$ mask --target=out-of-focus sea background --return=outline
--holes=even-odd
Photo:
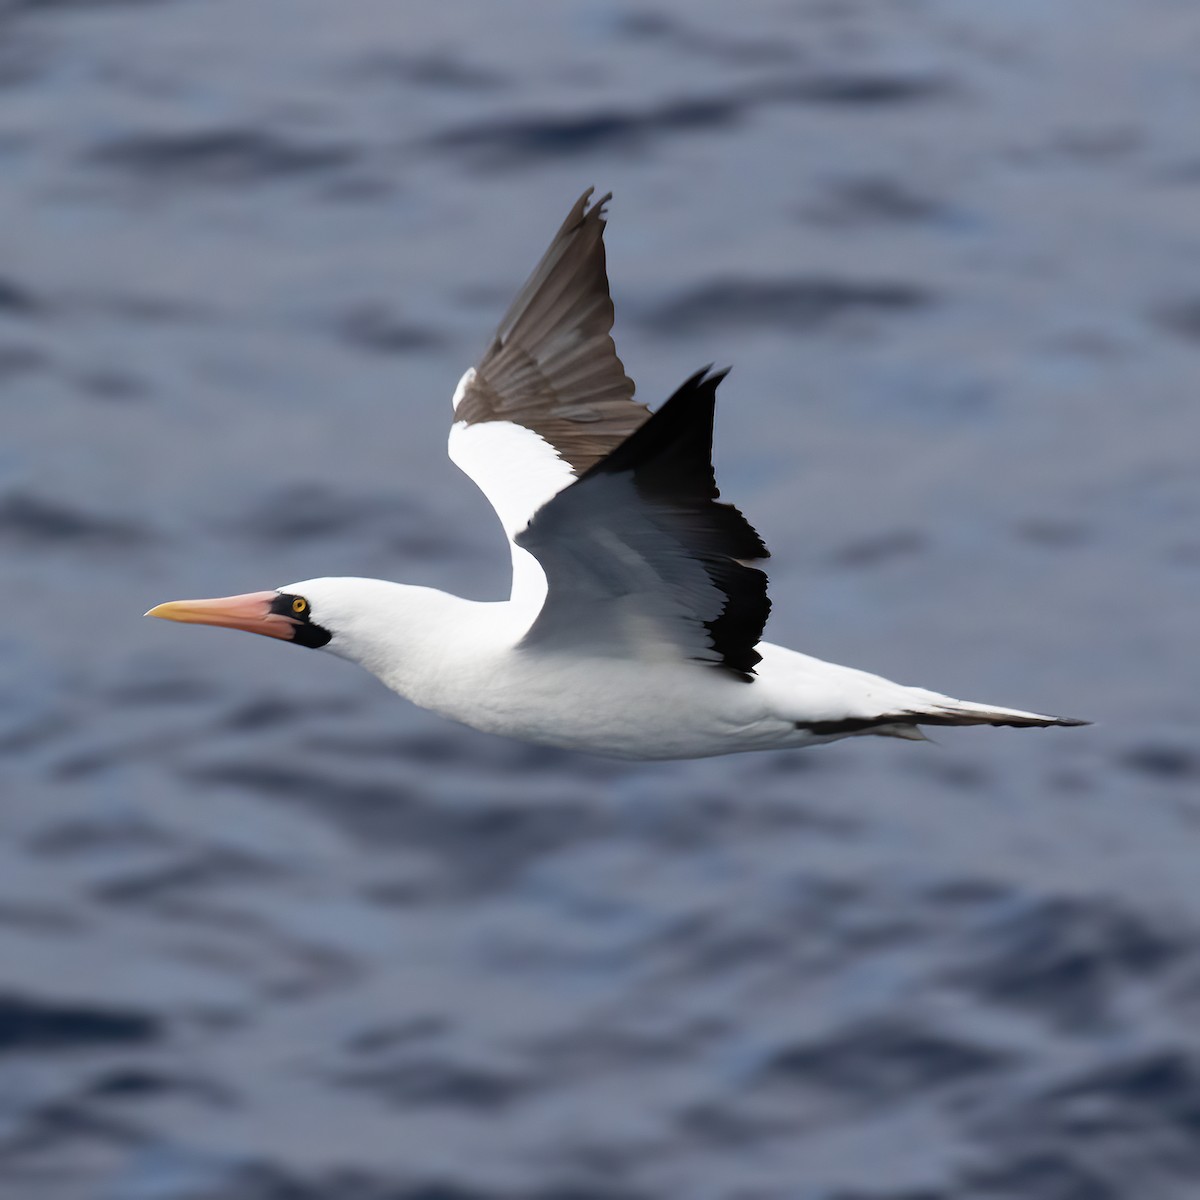
[[[403,4],[379,0],[0,0],[0,1195],[5,1200],[1195,1200],[1200,1185],[1200,7],[1188,0],[811,0],[733,5],[704,0]],[[860,740],[803,752],[640,767],[510,744],[415,711],[351,665],[264,639],[142,620],[160,600],[257,590],[320,574],[384,575],[490,599],[507,586],[504,541],[486,502],[443,456],[452,389],[576,197],[589,184],[613,192],[608,239],[620,354],[652,406],[703,363],[734,364],[718,417],[719,478],[774,549],[772,640],[968,698],[1093,718],[1082,731],[938,731],[939,746]]]

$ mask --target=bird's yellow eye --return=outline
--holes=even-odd
[[[292,602],[292,611],[297,614],[302,614],[308,609],[308,603],[303,597],[295,597]]]

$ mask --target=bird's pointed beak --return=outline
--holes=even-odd
[[[185,623],[197,623],[237,629],[292,641],[297,623],[288,616],[274,611],[272,607],[279,595],[273,590],[221,598],[177,601],[156,605],[144,615]]]

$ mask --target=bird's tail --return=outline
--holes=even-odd
[[[859,735],[876,735],[916,741],[929,741],[920,726],[959,726],[982,725],[1023,727],[1082,726],[1092,723],[1086,720],[981,705],[910,689],[906,703],[889,706],[885,711],[872,716],[860,716],[813,721],[797,721],[796,726],[820,738],[831,739]]]
[[[1044,714],[961,701],[934,693],[913,689],[914,694],[925,701],[913,705],[904,715],[905,720],[917,725],[938,726],[959,726],[980,725],[1024,727],[1079,726],[1091,724],[1087,720]]]
[[[988,725],[1018,727],[1083,726],[1090,721],[966,701],[923,688],[905,685],[852,668],[830,664],[768,645],[765,660],[778,677],[787,679],[789,670],[796,684],[797,707],[812,709],[819,703],[824,710],[818,718],[798,714],[793,718],[797,727],[816,739],[827,740],[859,735],[887,736],[917,741],[928,740],[919,727]]]

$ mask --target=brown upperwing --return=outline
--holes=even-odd
[[[456,419],[470,424],[489,421],[509,421],[530,429],[552,445],[578,476],[601,460],[647,419],[650,410],[632,399],[635,388],[616,352],[611,333],[614,313],[606,271],[603,208],[611,193],[588,209],[592,188],[579,198],[541,260],[507,311],[456,409]]]

